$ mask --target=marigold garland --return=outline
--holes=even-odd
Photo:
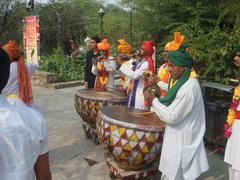
[[[224,134],[226,137],[230,137],[232,132],[232,126],[236,118],[240,119],[239,114],[240,112],[236,110],[238,109],[237,108],[240,102],[240,85],[236,87],[234,91],[234,96],[233,94],[232,102],[228,111],[228,114],[226,122],[224,126]]]
[[[99,79],[102,86],[105,86],[107,84],[108,80],[108,73],[105,68],[103,63],[99,62],[97,63],[97,67],[99,74]]]

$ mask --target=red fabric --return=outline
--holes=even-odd
[[[33,102],[33,96],[31,84],[30,78],[29,76],[27,67],[22,58],[23,57],[20,57],[17,62],[18,64],[18,75],[19,93],[19,98],[24,102],[29,105],[31,105]]]
[[[143,43],[143,47],[146,54],[146,59],[149,65],[149,66],[148,70],[152,73],[154,73],[154,69],[155,70],[153,61],[152,56],[154,52],[154,47],[153,49],[154,44],[153,41],[144,41]]]
[[[236,119],[240,120],[240,111],[236,111],[236,114],[235,119]]]
[[[146,55],[146,59],[149,65],[148,69],[149,73],[150,71],[153,75],[155,70],[154,66],[154,63],[152,57],[152,56],[154,52],[154,47],[153,49],[154,43],[153,41],[144,41],[142,45],[143,45],[144,51],[144,52]],[[147,102],[149,101],[144,100],[144,101],[145,106],[149,106],[151,105]],[[145,86],[148,86],[149,85],[147,80],[145,80]]]

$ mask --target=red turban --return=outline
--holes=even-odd
[[[154,73],[154,64],[152,58],[152,56],[154,52],[154,47],[153,49],[154,45],[154,42],[152,41],[144,41],[142,45],[143,45],[144,51],[146,54],[146,58],[149,64],[149,66],[148,70],[153,73]]]

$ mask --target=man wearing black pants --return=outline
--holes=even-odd
[[[101,40],[100,39],[98,36],[94,36],[96,37],[92,37],[90,41],[90,46],[91,50],[89,51],[88,52],[86,56],[86,60],[85,73],[85,87],[88,88],[94,88],[95,80],[95,75],[91,73],[92,65],[93,60],[97,58],[99,55],[97,45]]]

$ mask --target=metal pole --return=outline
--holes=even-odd
[[[132,23],[132,8],[130,11],[130,42],[132,46],[133,35],[132,30],[133,32]]]
[[[101,29],[100,28],[101,32],[101,39],[103,36],[103,17],[100,17],[101,21],[100,27]]]

